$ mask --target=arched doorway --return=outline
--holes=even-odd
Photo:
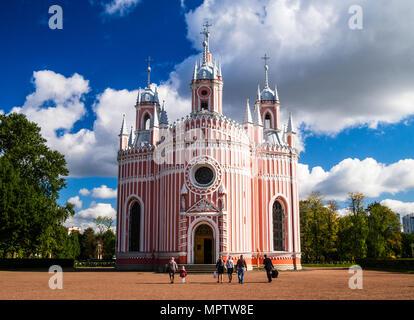
[[[206,224],[200,224],[196,229],[194,235],[194,264],[212,264],[214,259],[213,260],[214,254],[214,236],[212,228]]]
[[[272,212],[273,224],[273,250],[276,251],[285,251],[285,217],[283,208],[280,202],[276,200],[273,204]]]
[[[129,251],[139,251],[140,249],[140,222],[141,209],[139,204],[136,200],[131,206],[130,208],[129,227]]]

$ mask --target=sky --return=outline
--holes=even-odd
[[[325,1],[321,0],[216,0],[92,0],[86,1],[50,0],[5,0],[0,2],[0,113],[20,112],[39,125],[49,146],[65,155],[70,172],[66,188],[60,192],[59,203],[69,201],[75,205],[76,215],[67,222],[67,226],[94,226],[92,220],[99,215],[116,218],[117,161],[118,138],[123,112],[127,117],[127,125],[132,126],[138,89],[146,86],[147,56],[152,57],[151,83],[158,84],[160,100],[165,100],[170,123],[190,112],[190,83],[194,64],[201,56],[202,42],[201,27],[207,18],[211,25],[210,50],[221,63],[223,75],[223,114],[242,123],[246,98],[255,101],[258,84],[264,86],[263,54],[268,54],[270,87],[277,86],[281,103],[281,116],[284,123],[291,111],[298,134],[300,198],[304,199],[313,191],[320,191],[326,200],[336,200],[342,209],[347,207],[347,192],[363,192],[367,197],[367,203],[378,201],[403,215],[414,211],[414,32],[414,1],[360,0]],[[57,13],[48,9],[57,4],[62,10],[63,29],[51,29],[49,20]]]

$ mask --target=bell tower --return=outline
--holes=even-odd
[[[197,65],[196,61],[194,68],[193,78],[190,86],[192,91],[192,113],[209,111],[211,112],[222,113],[222,89],[223,85],[221,69],[221,64],[217,65],[216,61],[213,62],[212,55],[209,48],[209,43],[210,33],[208,29],[211,25],[207,22],[203,25],[204,30],[200,33],[204,35],[203,48],[203,56]]]
[[[265,70],[265,83],[264,87],[262,91],[260,89],[260,85],[258,86],[257,99],[255,107],[259,108],[262,119],[264,130],[264,132],[274,132],[272,131],[281,132],[280,117],[280,105],[279,98],[276,85],[274,91],[269,87],[268,71],[269,69],[267,62],[270,58],[265,54],[262,58],[265,62],[264,68]]]

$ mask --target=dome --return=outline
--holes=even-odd
[[[215,78],[214,73],[214,66],[211,64],[204,63],[198,68],[197,75],[197,79],[213,79]]]
[[[141,103],[150,102],[155,102],[159,103],[157,90],[153,91],[152,89],[147,87],[144,91],[142,91],[140,99]]]
[[[261,100],[277,100],[275,94],[275,92],[269,88],[264,88],[261,93],[260,96],[261,96]]]

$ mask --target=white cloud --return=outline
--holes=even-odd
[[[126,15],[132,11],[138,4],[141,0],[111,0],[113,1],[105,5],[105,13],[109,15],[117,15],[122,16]]]
[[[97,227],[93,220],[99,216],[112,218],[115,222],[116,216],[116,212],[114,208],[110,204],[102,203],[98,203],[92,202],[89,208],[77,212],[74,216],[69,218],[64,224],[67,227],[79,227],[83,230],[90,227],[97,231]]]
[[[409,17],[414,7],[412,2],[400,2],[390,8],[384,0],[360,4],[369,20],[361,32],[348,29],[349,7],[355,3],[351,0],[336,2],[317,0],[283,0],[271,1],[259,0],[253,1],[209,0],[185,15],[189,38],[195,48],[201,50],[202,36],[199,31],[206,17],[212,22],[210,43],[213,56],[220,58],[223,63],[224,93],[224,112],[236,120],[242,121],[245,98],[254,101],[258,81],[263,86],[264,75],[261,58],[265,52],[271,57],[269,62],[271,83],[277,82],[282,103],[281,112],[292,111],[297,124],[303,123],[305,128],[321,134],[335,134],[348,127],[359,126],[377,127],[379,123],[397,123],[414,114],[414,78],[412,77],[414,48],[406,44],[414,42],[414,34],[408,31],[414,28],[414,20]],[[193,56],[176,66],[172,79],[189,79],[194,62],[198,57]],[[183,97],[190,94],[186,80],[176,88]]]
[[[84,195],[82,196],[86,196],[90,194],[90,191],[88,189],[84,188],[83,188],[79,190],[79,194]]]
[[[395,194],[399,192],[414,189],[414,159],[405,159],[389,165],[378,163],[375,159],[369,158],[363,160],[347,158],[343,160],[328,171],[323,170],[321,167],[314,167],[310,171],[308,165],[298,164],[298,175],[300,195],[302,199],[306,197],[313,191],[319,191],[324,195],[326,199],[331,199],[343,201],[347,198],[348,192],[361,192],[370,197],[377,197],[384,193],[388,193]]]
[[[61,130],[65,133],[69,132],[72,128],[75,122],[81,119],[86,112],[84,104],[82,100],[83,96],[90,91],[89,82],[80,75],[76,73],[70,77],[67,78],[62,75],[49,70],[41,70],[33,73],[33,83],[36,91],[27,96],[23,106],[13,108],[10,112],[15,112],[24,113],[30,120],[39,124],[42,130],[42,135],[48,140],[50,144],[59,144],[60,138],[56,136],[56,130]]]
[[[117,191],[118,190],[109,188],[105,185],[101,185],[101,187],[95,188],[93,188],[92,193],[92,197],[97,198],[105,199],[116,198],[117,194]]]
[[[74,208],[81,209],[82,207],[82,200],[80,200],[79,196],[74,196],[76,197],[72,197],[68,199],[68,202],[74,205],[76,207]]]
[[[389,199],[385,199],[380,202],[380,204],[389,207],[393,212],[398,213],[402,216],[403,216],[407,214],[414,213],[414,202],[405,202],[397,200]]]

